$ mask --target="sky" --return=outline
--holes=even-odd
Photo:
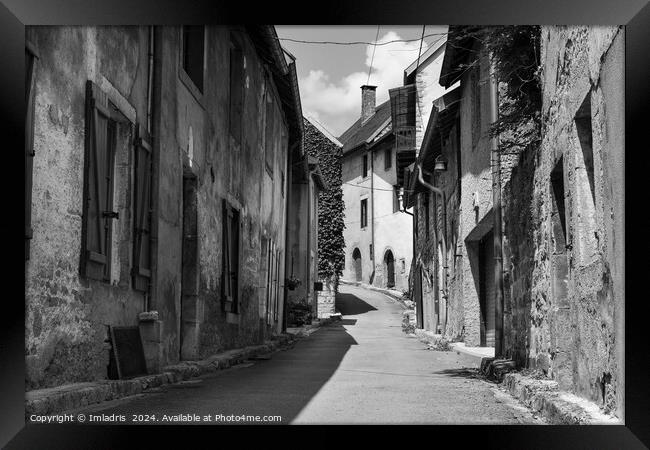
[[[402,26],[379,25],[379,37],[376,42],[381,43],[397,40],[414,39],[414,42],[396,42],[384,45],[373,46],[378,30],[377,26],[275,26],[282,46],[295,57],[303,114],[315,119],[334,136],[339,136],[360,117],[361,103],[361,85],[368,84],[377,86],[377,106],[388,99],[388,90],[403,85],[403,73],[408,66],[417,60],[423,28],[423,25]],[[447,26],[425,25],[421,52],[423,53],[447,31]],[[361,41],[369,44],[343,45],[292,42],[285,39],[310,41],[354,42]],[[368,78],[371,62],[372,69]]]

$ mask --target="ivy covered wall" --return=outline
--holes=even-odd
[[[342,148],[339,143],[329,137],[315,126],[310,120],[304,118],[305,130],[304,143],[306,152],[311,156],[316,157],[319,161],[320,170],[324,179],[328,188],[319,192],[318,224],[319,229],[318,240],[318,266],[320,279],[337,278],[341,275],[344,263],[344,240],[343,236],[344,222],[344,206],[342,184]]]

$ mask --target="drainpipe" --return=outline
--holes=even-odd
[[[502,236],[501,197],[501,165],[498,141],[498,137],[496,136],[491,139],[492,189],[493,195],[494,227],[495,291],[495,358],[504,358],[503,327],[504,318],[503,313],[504,304],[503,281]],[[498,120],[498,86],[493,62],[490,67],[491,122],[494,123]]]
[[[154,61],[154,26],[149,26],[148,59],[147,99],[147,112],[146,125],[149,135],[152,136],[152,120],[153,98]],[[151,305],[151,297],[153,281],[153,277],[150,277],[149,282],[149,290],[145,295],[144,308],[145,312],[150,311]],[[153,185],[149,192],[150,198],[149,202],[150,206],[150,209],[153,209],[154,190]],[[156,273],[156,259],[151,257],[152,275]],[[152,222],[156,219],[151,216],[151,233],[154,234],[154,229],[156,228]],[[153,158],[151,158],[151,169],[153,169]],[[157,236],[157,231],[153,237],[152,242]],[[152,247],[150,251],[154,250]],[[150,171],[154,174],[153,170]]]
[[[442,205],[443,225],[442,237],[443,257],[444,264],[443,267],[443,298],[445,301],[445,322],[443,325],[443,335],[446,331],[446,327],[448,319],[448,304],[447,300],[448,296],[447,287],[448,268],[447,263],[447,245],[446,241],[447,231],[446,195],[444,191],[432,185],[424,180],[423,173],[425,173],[429,176],[433,175],[422,168],[421,163],[418,163],[418,181],[424,186],[436,194],[441,198]]]
[[[376,267],[375,260],[376,252],[375,243],[374,208],[374,153],[372,150],[369,152],[370,164],[371,190],[371,234],[372,256],[371,260],[372,262],[372,273],[370,283],[372,285],[374,281],[376,274]]]

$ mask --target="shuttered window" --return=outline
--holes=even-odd
[[[151,197],[152,175],[152,142],[148,132],[143,127],[138,127],[138,134],[135,141],[134,150],[135,155],[134,206],[134,228],[132,277],[134,289],[145,292],[149,290],[151,275],[151,234],[152,212]]]
[[[100,280],[110,280],[110,270],[112,223],[113,219],[117,219],[117,214],[113,210],[114,161],[116,130],[116,123],[111,117],[112,113],[108,106],[107,96],[92,82],[88,80],[86,91],[86,131],[85,154],[84,193],[81,268],[82,275],[88,278]]]
[[[273,169],[275,154],[274,152],[275,148],[274,142],[275,110],[273,96],[269,89],[267,87],[265,118],[265,155],[266,167],[270,174],[273,175]]]
[[[243,55],[241,47],[235,36],[231,33],[230,42],[230,135],[238,145],[241,141],[242,133],[243,97],[244,66]]]
[[[222,299],[222,303],[224,311],[234,313],[238,313],[238,286],[240,262],[239,261],[239,231],[240,225],[239,212],[234,208],[224,199],[223,204],[223,220],[222,224],[223,228],[223,246]]]
[[[34,130],[34,106],[35,102],[34,83],[34,76],[36,60],[35,52],[30,48],[26,46],[25,57],[25,85],[26,89],[25,96],[26,105],[25,128],[25,231],[25,260],[29,260],[30,256],[30,245],[33,233],[31,221],[32,201],[33,172],[34,148],[33,136]]]

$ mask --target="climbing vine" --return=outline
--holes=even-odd
[[[342,186],[342,149],[330,140],[305,118],[305,147],[308,154],[318,159],[321,172],[328,188],[319,193],[318,225],[318,268],[320,277],[325,278],[337,277],[341,275],[345,261],[343,232],[344,228],[344,206]]]
[[[512,151],[520,150],[540,138],[541,128],[541,103],[542,105],[540,46],[541,27],[536,25],[528,26],[511,26],[463,27],[448,45],[466,48],[470,46],[482,49],[491,57],[496,77],[499,82],[499,119],[490,126],[490,136],[499,136],[500,148]],[[472,58],[464,65],[467,69],[475,62],[476,58]]]

